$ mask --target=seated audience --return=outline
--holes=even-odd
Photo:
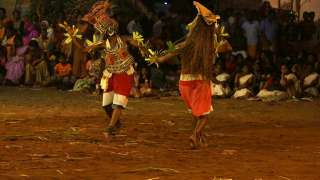
[[[4,84],[9,84],[18,85],[23,82],[22,79],[25,69],[25,54],[26,54],[28,50],[28,46],[21,46],[22,44],[22,42],[17,41],[16,46],[16,55],[12,57],[9,58],[5,66],[6,70],[6,72]]]
[[[241,70],[241,72],[237,73],[234,82],[235,92],[233,96],[235,98],[247,98],[252,96],[253,95],[252,91],[252,87],[254,80],[254,74],[250,71],[249,66],[250,65],[244,65]]]
[[[281,68],[281,77],[280,82],[281,86],[285,89],[288,94],[289,98],[293,98],[294,99],[298,97],[300,95],[301,91],[300,85],[300,81],[296,74],[295,74],[289,69],[288,65],[282,65]]]
[[[38,44],[35,40],[31,40],[29,44],[29,51],[26,57],[25,76],[25,84],[37,87],[46,85],[48,84],[50,79],[50,75],[48,69],[46,58],[46,54],[42,52],[41,51]]]
[[[318,73],[317,73],[312,65],[308,65],[306,69],[306,74],[303,80],[303,92],[304,92],[306,96],[318,97],[319,95],[319,88],[318,90],[320,83],[320,77]]]
[[[224,97],[229,97],[231,94],[231,89],[229,85],[230,77],[230,75],[229,74],[224,72],[222,67],[220,66],[222,65],[216,65],[215,70],[214,68],[214,73],[212,85],[212,93],[214,96],[221,97],[226,98]]]

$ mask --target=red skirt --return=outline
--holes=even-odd
[[[180,81],[179,86],[180,93],[183,100],[194,116],[199,117],[204,115],[208,115],[212,110],[212,101],[211,90],[210,81],[198,80],[195,80],[191,81]]]
[[[129,96],[133,85],[134,77],[133,75],[129,75],[126,73],[123,73],[119,74],[112,74],[111,78],[109,78],[108,83],[108,88],[106,92],[111,92],[112,90],[115,94],[119,94],[127,97]]]

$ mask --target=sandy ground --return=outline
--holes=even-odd
[[[268,103],[240,100],[215,100],[214,104],[215,112],[211,115],[209,126],[206,130],[209,137],[209,148],[198,150],[189,149],[188,138],[191,132],[191,117],[178,97],[131,99],[129,106],[123,115],[124,126],[119,135],[110,142],[106,142],[102,134],[107,124],[104,113],[100,107],[100,97],[80,93],[62,92],[51,89],[35,90],[24,88],[16,88],[0,87],[0,179],[100,179],[115,180],[119,179],[156,180],[185,180],[193,179],[206,180],[220,179],[247,180],[320,180],[320,174],[320,100],[309,101]]]

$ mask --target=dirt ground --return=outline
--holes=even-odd
[[[129,107],[122,116],[124,126],[119,135],[110,142],[106,142],[102,134],[107,124],[104,113],[100,107],[100,97],[87,94],[57,91],[53,89],[34,90],[25,88],[0,87],[0,179],[65,179],[148,180],[194,180],[216,180],[220,179],[247,180],[320,180],[320,100],[307,101],[269,103],[241,100],[214,100],[214,113],[210,116],[211,120],[206,131],[209,137],[209,148],[198,150],[189,149],[188,138],[191,132],[191,117],[178,97],[130,99]]]

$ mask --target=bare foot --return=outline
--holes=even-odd
[[[104,132],[103,134],[106,140],[109,142],[111,138],[111,136],[108,132]]]
[[[190,136],[189,141],[190,141],[190,145],[191,149],[197,149],[198,147],[198,141],[196,135],[192,134],[194,135]]]
[[[208,146],[208,144],[206,136],[203,134],[202,133],[199,137],[200,145],[202,148],[207,148]]]
[[[115,131],[114,127],[108,127],[106,131],[106,132],[103,133],[105,137],[108,141],[113,137],[114,137],[116,132]]]
[[[105,132],[103,134],[106,139],[108,139],[110,137],[109,133]]]
[[[121,123],[120,119],[116,122],[115,127],[116,129],[120,129],[122,127],[122,123]]]

